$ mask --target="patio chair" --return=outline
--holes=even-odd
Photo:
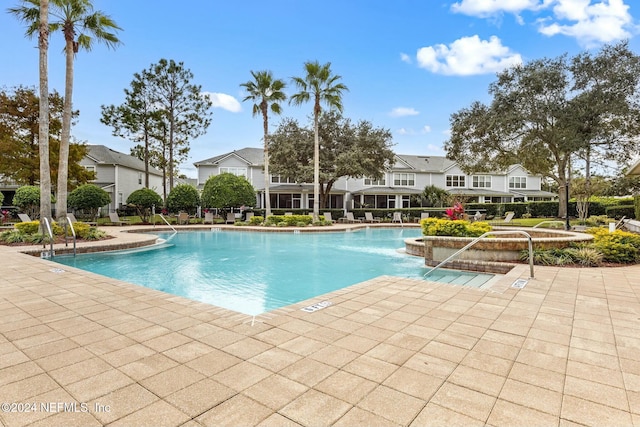
[[[205,224],[208,222],[212,224],[213,225],[214,216],[213,212],[205,212],[204,221],[203,219],[203,224]]]
[[[67,214],[67,218],[69,218],[70,222],[73,224],[77,222],[79,222],[76,218],[74,214],[75,213],[68,212]],[[91,226],[95,226],[98,224],[95,222],[93,222],[81,221]]]
[[[392,223],[396,223],[397,222],[401,224],[403,223],[402,219],[402,215],[401,212],[394,212],[393,214]]]
[[[130,223],[129,220],[125,219],[120,219],[118,213],[116,212],[111,212],[109,213],[110,223],[120,225],[126,225]]]
[[[351,223],[360,223],[363,221],[360,219],[355,219],[353,213],[354,212],[347,212],[346,215],[346,222]]]
[[[511,211],[507,211],[509,212],[505,212],[505,216],[503,220],[500,220],[492,222],[492,225],[503,225],[511,223],[515,215],[515,212]]]
[[[291,212],[285,212],[284,215],[287,216],[291,216],[294,214]]]
[[[181,212],[178,214],[177,221],[178,225],[183,224],[188,225],[189,223],[189,214],[186,212]]]
[[[420,220],[422,220],[428,218],[429,218],[429,213],[427,212],[422,212],[421,215]]]
[[[245,215],[245,221],[248,222],[249,222],[254,215],[254,213],[252,212],[246,212]]]
[[[324,218],[325,222],[331,223],[335,223],[336,221],[332,219],[332,216],[331,212],[326,212],[322,215],[324,215]]]
[[[226,219],[225,224],[234,224],[235,222],[235,213],[231,212],[230,211],[227,215]]]
[[[381,221],[382,220],[378,217],[373,217],[373,214],[370,212],[365,212],[365,219],[364,221],[368,223],[380,223]]]
[[[32,221],[28,214],[18,214],[19,219],[23,222],[30,222]]]

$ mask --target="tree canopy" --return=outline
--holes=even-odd
[[[359,178],[366,177],[377,179],[381,178],[386,168],[393,162],[394,154],[392,150],[392,136],[390,130],[374,127],[369,121],[361,121],[355,124],[335,111],[322,113],[318,121],[319,153],[319,176],[320,206],[325,207],[333,184],[341,177]],[[288,118],[283,120],[270,139],[270,145],[272,172],[294,180],[299,183],[312,182],[313,178],[314,140],[314,128],[305,128],[300,126],[297,121]]]
[[[101,207],[108,205],[111,201],[109,193],[96,185],[92,184],[85,184],[71,191],[68,196],[68,206],[71,208],[85,211],[91,220],[95,220]]]
[[[0,174],[20,184],[32,185],[40,181],[39,118],[39,98],[34,89],[21,86],[13,89],[0,89]],[[56,92],[49,95],[49,129],[50,133],[48,145],[49,176],[55,180],[58,175],[58,159],[63,103],[61,96]],[[95,174],[78,164],[87,153],[87,148],[85,144],[72,143],[69,148],[69,167],[68,184],[72,188],[95,178]],[[74,112],[74,117],[79,113]]]
[[[198,191],[194,186],[187,184],[179,184],[171,191],[166,199],[166,206],[170,212],[175,212],[184,211],[194,215],[200,202],[200,196]]]
[[[256,202],[256,192],[252,185],[242,176],[238,176],[228,173],[223,173],[208,178],[204,186],[201,197],[202,206],[209,208],[216,208],[224,210],[228,208],[238,208],[242,206],[254,206]]]
[[[499,73],[495,82],[490,85],[489,92],[493,99],[488,105],[477,101],[450,116],[452,136],[445,144],[447,157],[457,162],[466,173],[483,172],[506,169],[510,165],[518,163],[532,173],[553,179],[560,188],[560,217],[565,215],[564,191],[572,166],[579,154],[585,157],[587,150],[603,150],[612,160],[625,161],[630,153],[637,152],[640,143],[636,137],[638,130],[638,91],[640,75],[640,64],[637,56],[630,51],[627,42],[612,46],[606,46],[595,55],[584,53],[569,60],[566,55],[551,59],[540,59],[509,68]]]

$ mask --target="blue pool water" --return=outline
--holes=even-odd
[[[352,285],[382,275],[422,278],[427,269],[422,258],[405,255],[397,250],[404,248],[404,239],[420,236],[420,228],[391,229],[369,228],[352,232],[318,233],[264,233],[244,231],[211,231],[178,233],[169,240],[171,245],[157,250],[115,252],[80,255],[76,257],[55,257],[57,262],[118,279],[251,315],[255,315]],[[462,284],[478,276],[459,272],[452,275],[444,270],[428,278]],[[159,236],[167,239],[169,234]]]

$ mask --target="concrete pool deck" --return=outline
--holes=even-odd
[[[510,283],[529,272],[524,266],[497,280],[490,291],[384,276],[254,318],[227,310],[79,270],[19,253],[20,248],[0,246],[0,424],[4,426],[137,426],[354,425],[483,425],[498,426],[521,425],[640,425],[640,266],[580,269],[536,266],[535,277],[522,289],[510,288]],[[140,236],[118,232],[129,227],[110,227],[106,230],[118,236],[107,243],[118,244]],[[311,313],[299,309],[326,300],[332,304]]]

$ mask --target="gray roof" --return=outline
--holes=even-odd
[[[450,160],[443,156],[429,156],[409,155],[397,154],[396,157],[399,162],[397,160],[393,170],[399,170],[404,169],[416,171],[431,172],[442,172],[448,168],[455,164],[455,162]],[[404,167],[400,166],[403,164],[407,165]]]
[[[87,145],[88,150],[87,157],[88,157],[100,164],[121,165],[133,169],[141,171],[145,170],[144,162],[136,157],[113,150],[103,145]],[[161,171],[153,167],[149,167],[149,174],[162,175]]]
[[[502,192],[488,189],[476,188],[471,189],[467,188],[454,188],[452,189],[447,189],[448,193],[457,195],[476,196],[492,196],[497,197],[499,196],[510,197],[515,194],[507,192]]]
[[[366,188],[353,192],[354,195],[365,194],[363,195],[372,194],[421,194],[423,190],[414,188],[404,187],[369,187],[371,188]]]
[[[253,148],[248,147],[232,151],[207,159],[199,161],[194,163],[195,166],[206,165],[213,165],[217,164],[224,159],[231,156],[235,156],[246,162],[248,165],[255,166],[262,166],[264,163],[264,150],[261,148]]]
[[[516,189],[512,189],[511,192],[518,195],[522,195],[530,197],[558,197],[558,194],[546,191],[540,190],[534,190]]]

